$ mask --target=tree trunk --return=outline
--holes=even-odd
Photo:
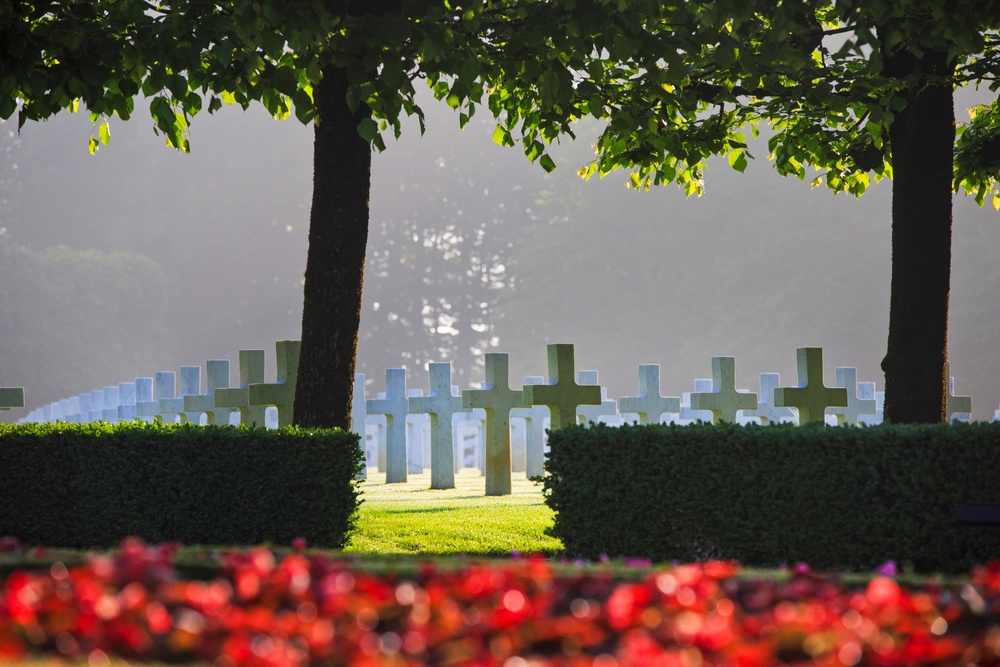
[[[358,123],[371,112],[363,103],[356,112],[350,112],[346,102],[348,82],[345,70],[328,66],[316,91],[318,121],[315,126],[313,195],[311,207],[309,241],[305,277],[301,348],[293,418],[295,424],[307,428],[349,428],[362,297],[363,276],[368,232],[371,155],[369,144],[357,132]]]
[[[923,80],[902,93],[908,99],[906,109],[896,114],[889,128],[893,175],[892,232],[892,270],[888,346],[882,365],[885,375],[885,420],[894,423],[935,423],[945,419],[947,338],[951,259],[953,157],[955,134],[954,102],[950,79],[954,65],[945,54],[929,52],[919,58],[903,51],[886,59],[886,74],[900,78],[916,73]]]

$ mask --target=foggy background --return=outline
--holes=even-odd
[[[385,368],[406,366],[409,387],[427,389],[426,362],[452,360],[454,382],[465,388],[482,380],[483,352],[509,352],[515,388],[524,375],[546,375],[546,343],[575,342],[577,369],[596,369],[611,398],[637,393],[637,364],[660,363],[662,394],[692,391],[694,378],[711,377],[711,356],[735,355],[738,386],[756,391],[759,372],[780,372],[785,386],[796,384],[795,348],[823,346],[827,386],[833,384],[835,366],[857,366],[859,380],[885,385],[879,365],[885,352],[889,304],[891,182],[876,185],[861,199],[831,193],[773,173],[763,143],[750,149],[756,158],[741,176],[719,159],[711,163],[704,197],[689,199],[672,186],[640,194],[625,188],[626,173],[584,183],[574,172],[590,159],[597,125],[581,125],[578,140],[554,148],[558,169],[547,175],[517,150],[495,145],[489,118],[476,116],[463,132],[453,111],[426,96],[428,131],[422,138],[414,122],[374,160],[369,241],[358,371],[366,373],[368,397],[384,389]],[[238,349],[266,349],[269,382],[274,378],[274,341],[299,338],[312,176],[312,127],[274,120],[259,106],[199,114],[193,121],[189,156],[166,147],[140,101],[130,122],[111,121],[111,144],[88,156],[87,137],[96,129],[84,113],[26,125],[18,136],[15,120],[0,126],[0,386],[25,386],[26,409],[0,413],[0,419],[12,422],[34,407],[78,393],[216,358],[232,360],[232,383],[238,383]],[[1000,313],[1000,222],[992,208],[980,210],[971,199],[956,198],[949,349],[957,393],[973,395],[974,419],[991,419],[1000,399],[996,327]]]

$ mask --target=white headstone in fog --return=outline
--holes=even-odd
[[[368,415],[380,414],[385,416],[386,422],[386,483],[407,482],[406,427],[406,419],[409,409],[408,399],[406,391],[406,371],[402,368],[391,368],[386,370],[386,396],[382,399],[368,399],[367,404]]]
[[[634,413],[638,415],[640,424],[659,423],[663,413],[680,414],[680,397],[665,397],[660,395],[660,364],[643,364],[638,366],[638,395],[633,397],[621,397],[618,402],[618,408],[621,413]]]

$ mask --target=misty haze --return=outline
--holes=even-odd
[[[560,168],[548,175],[519,151],[494,145],[490,121],[476,117],[463,132],[454,113],[427,95],[428,132],[422,138],[414,122],[374,160],[369,241],[357,371],[366,374],[368,396],[383,389],[386,367],[407,367],[409,386],[427,388],[426,362],[449,360],[463,389],[481,380],[484,352],[510,352],[512,385],[526,375],[546,375],[546,343],[575,342],[577,369],[596,369],[611,398],[635,394],[638,363],[659,363],[664,395],[692,391],[694,378],[711,377],[711,356],[735,356],[738,386],[756,391],[759,372],[780,372],[784,384],[795,383],[795,348],[822,346],[828,386],[836,366],[857,366],[859,380],[885,385],[879,365],[886,347],[889,299],[891,182],[885,181],[857,200],[774,174],[764,144],[750,147],[756,158],[742,176],[717,159],[706,174],[707,194],[689,199],[673,186],[642,194],[624,188],[625,172],[584,183],[574,172],[591,158],[596,126],[581,126],[577,143],[562,143],[553,153]],[[12,422],[34,407],[92,389],[220,357],[236,362],[238,349],[265,349],[270,379],[274,376],[274,341],[299,338],[312,176],[312,127],[272,119],[257,107],[199,114],[192,123],[190,156],[167,148],[141,113],[128,123],[113,119],[111,143],[92,157],[86,151],[92,124],[84,113],[26,125],[18,136],[15,121],[0,125],[0,386],[24,386],[26,407],[0,416]],[[974,419],[990,420],[1000,398],[995,334],[1000,308],[1000,230],[995,213],[959,196],[955,209],[949,352],[957,393],[973,396]]]

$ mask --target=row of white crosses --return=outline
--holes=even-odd
[[[387,484],[407,481],[407,440],[412,460],[414,445],[402,429],[408,417],[418,412],[431,414],[431,464],[432,488],[453,488],[456,450],[452,417],[478,408],[484,411],[485,458],[482,465],[488,495],[510,494],[512,469],[517,469],[518,453],[510,447],[518,418],[526,420],[526,470],[528,478],[542,475],[543,419],[550,414],[552,430],[577,420],[586,423],[599,420],[612,424],[633,421],[652,424],[662,420],[688,422],[693,420],[766,423],[787,422],[831,422],[839,425],[880,422],[882,396],[875,392],[875,383],[858,383],[855,368],[836,368],[836,387],[824,386],[821,348],[801,348],[797,350],[798,385],[781,388],[778,373],[760,374],[760,400],[757,393],[735,389],[735,360],[731,357],[712,358],[713,379],[696,381],[695,391],[683,398],[660,395],[658,364],[639,366],[639,395],[606,401],[594,371],[582,371],[575,382],[573,345],[559,344],[548,346],[549,384],[543,384],[540,377],[529,375],[520,391],[509,388],[507,354],[486,354],[485,381],[481,389],[469,389],[458,395],[451,385],[451,364],[429,364],[430,396],[424,397],[407,396],[404,369],[387,369],[386,394],[366,402],[366,419],[384,415],[386,426],[385,457],[379,457],[380,470],[385,469]],[[949,389],[947,410],[950,418],[966,418],[971,411],[971,398],[954,396]],[[355,411],[363,395],[363,376],[357,376]]]
[[[292,424],[294,392],[298,369],[299,341],[278,341],[276,345],[277,383],[265,383],[265,352],[261,350],[240,350],[239,355],[240,386],[230,388],[230,361],[226,359],[206,361],[207,391],[201,394],[201,366],[180,366],[180,391],[175,395],[176,377],[174,371],[159,371],[152,377],[144,377],[63,399],[33,410],[20,422],[71,422],[82,423],[98,421],[161,421],[167,423],[248,424],[286,426]],[[266,418],[268,408],[276,409],[277,419],[273,421]]]
[[[712,358],[713,379],[695,381],[695,391],[682,397],[660,396],[659,364],[639,365],[639,395],[609,401],[597,383],[597,371],[581,371],[575,382],[573,345],[557,344],[548,346],[549,385],[539,376],[528,376],[520,392],[509,387],[507,354],[486,355],[486,381],[480,389],[468,389],[460,395],[451,383],[451,364],[433,363],[429,365],[430,394],[406,389],[406,371],[400,368],[386,370],[386,392],[376,399],[364,400],[364,375],[356,374],[351,428],[363,438],[374,430],[379,445],[368,463],[376,463],[390,483],[406,481],[407,473],[431,469],[431,488],[454,488],[454,474],[461,466],[460,435],[462,420],[478,429],[478,465],[485,476],[488,496],[510,493],[512,472],[524,471],[529,478],[543,475],[545,423],[550,420],[552,430],[573,422],[603,421],[613,425],[634,421],[649,423],[665,420],[688,423],[696,419],[768,423],[786,421],[833,421],[840,424],[878,423],[881,409],[873,383],[857,383],[855,368],[836,368],[836,388],[823,387],[822,349],[801,347],[797,354],[799,384],[794,387],[780,387],[778,374],[760,374],[760,395],[735,389],[735,360],[729,356]],[[264,384],[264,351],[240,350],[240,386],[229,388],[229,360],[207,361],[208,391],[200,394],[200,366],[181,366],[181,392],[174,397],[174,373],[168,372],[76,396],[38,409],[22,421],[160,420],[169,422],[265,424],[265,408],[277,408],[277,427],[291,424],[299,348],[298,341],[280,341],[276,345],[278,383]],[[954,396],[949,390],[948,416],[967,416],[971,411],[971,398]]]

